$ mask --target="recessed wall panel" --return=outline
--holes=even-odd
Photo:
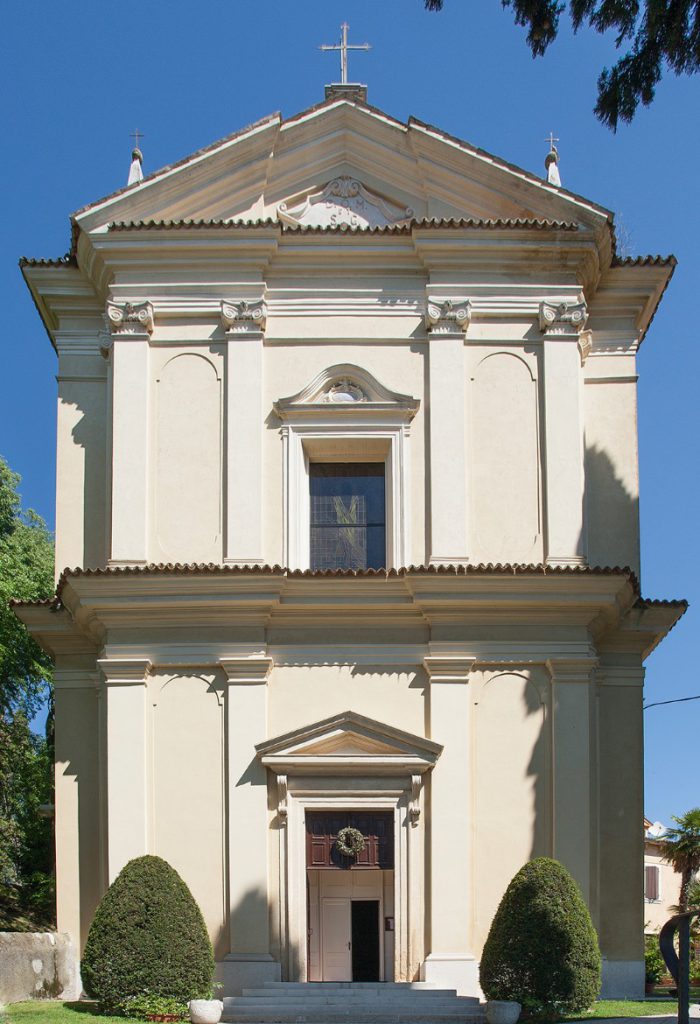
[[[214,366],[206,357],[185,352],[165,363],[156,382],[155,523],[159,557],[167,561],[193,562],[221,561],[221,398],[220,381]]]
[[[476,368],[471,384],[470,399],[470,471],[468,479],[471,499],[473,560],[477,562],[519,563],[540,561],[542,556],[537,386],[529,368],[522,359],[509,353],[495,353],[484,358]]]

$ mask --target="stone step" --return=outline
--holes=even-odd
[[[292,1000],[315,1001],[333,999],[338,1000],[351,999],[388,1001],[403,1000],[422,1002],[440,1000],[452,1000],[456,998],[466,998],[473,999],[476,1003],[476,997],[457,997],[455,990],[416,991],[416,992],[391,990],[384,992],[371,989],[354,990],[350,989],[323,989],[307,991],[295,990],[286,992],[264,989],[244,989],[241,996],[249,999],[272,1000]]]
[[[390,1008],[369,1010],[350,1009],[342,1012],[336,1009],[329,1012],[320,1007],[316,1009],[299,1009],[288,1012],[282,1010],[271,1012],[256,1012],[254,1008],[244,1011],[229,1008],[225,1002],[222,1020],[228,1024],[453,1024],[457,1020],[479,1022],[485,1020],[482,1009],[470,1007],[457,1013],[446,1013],[442,1010],[432,1013],[417,1007],[412,1010],[402,1010],[394,1013]]]
[[[279,1010],[322,1010],[332,1012],[353,1009],[370,1011],[379,1009],[391,1012],[416,1011],[423,1013],[428,1012],[454,1012],[458,1014],[478,1007],[478,1001],[473,1002],[452,1000],[421,1001],[399,1000],[386,1001],[352,999],[280,1000],[260,1000],[243,997],[230,997],[232,1001],[229,1006],[237,1011],[246,1012],[255,1009],[266,1013]]]
[[[261,989],[275,989],[286,991],[300,990],[305,991],[315,991],[323,989],[353,990],[370,989],[375,989],[379,991],[426,991],[455,994],[457,989],[446,989],[429,982],[358,982],[345,981],[341,982],[305,982],[265,981]],[[255,990],[260,991],[261,987]]]
[[[458,997],[455,989],[445,989],[423,982],[396,983],[358,982],[266,982],[260,987],[244,989],[242,995],[224,998],[224,1012],[222,1020],[231,1024],[482,1024],[485,1010],[476,997]]]

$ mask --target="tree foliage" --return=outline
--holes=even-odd
[[[23,512],[18,491],[19,478],[0,457],[0,923],[4,928],[13,927],[16,919],[27,917],[29,925],[49,923],[53,915],[53,841],[50,821],[39,816],[39,806],[51,801],[53,749],[50,741],[31,732],[29,722],[45,700],[50,699],[51,664],[10,608],[11,599],[33,600],[48,597],[53,591],[53,549],[52,538],[42,519],[32,511]]]
[[[627,50],[612,67],[603,69],[598,80],[598,99],[594,112],[600,121],[616,131],[619,121],[631,122],[640,103],[648,106],[654,100],[655,90],[665,69],[669,68],[678,74],[692,74],[700,70],[700,0],[569,0],[568,11],[575,31],[585,24],[600,33],[610,30],[616,32],[616,46]],[[501,0],[503,7],[512,7],[516,24],[528,28],[527,41],[534,57],[543,55],[558,33],[560,18],[568,6],[558,0]],[[437,11],[442,10],[444,0],[424,0],[426,9]]]
[[[578,887],[568,871],[557,861],[541,857],[526,864],[515,876],[506,890],[492,923],[480,963],[480,980],[483,991],[489,999],[518,1001],[529,1016],[545,1020],[558,1020],[565,1013],[578,1013],[588,1008],[597,997],[600,986],[601,960],[597,938],[588,910]]]
[[[184,881],[166,861],[156,856],[142,856],[129,862],[107,891],[99,905],[89,932],[81,967],[82,978],[87,993],[98,1000],[105,1010],[114,1010],[132,997],[146,995],[174,999],[183,1003],[195,998],[207,998],[210,992],[214,968],[213,952],[201,912]]]
[[[679,900],[679,911],[684,912],[692,905],[690,901],[691,887],[695,876],[700,870],[700,807],[689,810],[680,817],[673,817],[676,826],[667,829],[661,844],[664,858],[681,876],[681,882]]]

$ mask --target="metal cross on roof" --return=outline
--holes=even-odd
[[[552,132],[550,132],[549,136],[550,137],[544,140],[549,143],[551,149],[555,149],[554,143],[560,141],[559,137],[554,137]]]
[[[319,50],[326,51],[340,50],[341,63],[341,84],[348,84],[348,50],[367,50],[371,49],[371,45],[367,43],[361,44],[349,44],[347,40],[347,35],[349,26],[346,22],[341,25],[341,36],[340,43],[332,45],[328,44],[323,44],[319,46]]]
[[[140,148],[139,144],[141,138],[145,136],[137,129],[130,133],[130,136],[135,139],[135,148]]]

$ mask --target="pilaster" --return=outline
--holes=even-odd
[[[100,896],[100,820],[98,759],[99,755],[99,717],[98,700],[100,677],[95,669],[57,667],[54,671],[55,702],[55,822],[57,910],[59,931],[69,934],[76,950],[80,950],[87,936],[82,909],[94,894]]]
[[[105,679],[106,710],[107,770],[107,857],[108,883],[111,884],[128,861],[148,852],[148,816],[147,812],[148,764],[147,681],[152,663],[147,659],[100,659],[97,663]]]
[[[424,665],[429,678],[430,738],[444,745],[443,753],[431,772],[430,795],[429,937],[428,944],[429,954],[424,962],[421,973],[423,980],[470,994],[478,990],[478,971],[476,961],[470,948],[470,925],[473,903],[473,814],[470,794],[471,778],[471,704],[468,684],[475,658],[440,652],[424,658]],[[454,871],[454,854],[459,851],[459,872]]]
[[[112,450],[111,525],[110,565],[146,564],[148,557],[148,489],[149,345],[154,326],[154,311],[150,301],[136,304],[107,302],[107,320],[111,335],[112,369]]]
[[[584,479],[584,425],[582,403],[581,361],[583,356],[582,333],[587,317],[586,304],[582,302],[541,303],[539,316],[540,328],[543,333],[544,422],[545,541],[546,563],[550,565],[576,565],[585,562],[583,541]]]
[[[266,307],[262,298],[254,301],[221,301],[221,318],[226,334],[226,435],[225,439],[226,463],[226,519],[225,562],[237,564],[262,564],[264,560],[262,548],[262,460],[263,412],[262,405],[263,345],[266,322]]]
[[[446,299],[428,297],[425,321],[430,343],[429,350],[430,524],[429,562],[434,565],[451,564],[464,564],[468,563],[466,425],[466,375],[464,353],[464,341],[471,317],[471,304],[468,299]]]
[[[598,662],[593,658],[558,658],[548,660],[546,664],[552,683],[552,764],[551,769],[552,789],[553,857],[564,864],[579,884],[586,902],[590,905],[591,893],[595,885],[592,862],[591,830],[594,826],[595,792],[595,776],[591,762],[595,739],[592,730],[593,713],[595,704],[595,686],[593,674]]]
[[[222,659],[220,663],[227,677],[228,834],[228,852],[230,950],[222,968],[227,991],[239,991],[245,986],[279,978],[279,967],[270,954],[268,890],[268,847],[269,819],[266,769],[256,757],[255,745],[267,736],[267,682],[272,666],[272,659],[260,653],[246,652]]]

